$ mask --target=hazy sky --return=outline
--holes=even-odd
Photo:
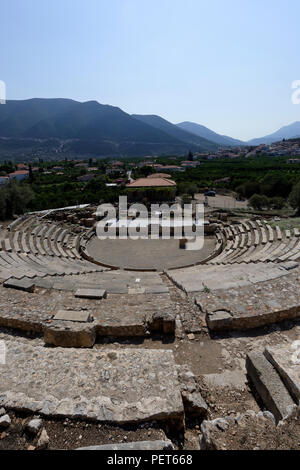
[[[175,123],[187,120],[203,124],[218,132],[243,139],[262,136],[296,120],[300,120],[300,106],[291,103],[291,85],[294,80],[300,80],[300,0],[0,0],[1,27],[0,32],[1,50],[0,79],[6,82],[8,99],[23,99],[35,97],[66,97],[82,101],[93,100],[118,106],[128,113],[157,114]]]

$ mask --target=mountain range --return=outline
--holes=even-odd
[[[198,136],[188,133],[160,118],[158,120],[164,121],[164,125],[152,125],[142,118],[137,118],[126,113],[119,108],[92,101],[82,103],[66,99],[31,99],[22,101],[7,101],[6,105],[0,105],[0,150],[7,145],[7,138],[13,141],[16,147],[19,141],[21,148],[25,142],[32,142],[49,140],[53,143],[57,139],[66,151],[107,156],[133,156],[157,154],[181,154],[190,150],[199,151],[216,150],[218,145]]]
[[[240,140],[234,139],[230,137],[223,135],[218,134],[215,132],[202,125],[197,124],[192,122],[183,122],[176,125],[184,130],[202,137],[214,142],[221,146],[235,146],[246,145],[246,143]]]
[[[194,152],[214,151],[221,147],[227,147],[247,145],[258,145],[262,143],[269,143],[287,138],[300,137],[300,121],[283,128],[271,135],[245,142],[215,132],[202,125],[190,122],[185,122],[174,124],[156,115],[131,115],[114,106],[100,104],[96,101],[80,102],[68,99],[30,99],[21,101],[11,100],[0,106],[0,155],[6,151],[22,151],[24,155],[31,151],[50,148],[55,151],[97,155],[102,156],[136,156],[172,154],[183,154],[190,150]]]
[[[288,139],[299,138],[300,136],[300,123],[299,121],[291,124],[287,126],[285,126],[281,128],[277,131],[271,134],[264,137],[250,140],[248,143],[250,145],[271,144],[271,143],[280,141],[284,139]]]

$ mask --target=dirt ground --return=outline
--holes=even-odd
[[[247,209],[248,205],[248,201],[237,201],[233,196],[216,194],[216,196],[214,197],[209,197],[207,198],[208,202],[208,208],[231,209]],[[197,194],[195,197],[196,201],[200,203],[204,203],[205,201],[205,196],[202,194]]]
[[[93,445],[110,444],[123,442],[124,443],[133,441],[158,440],[166,438],[164,431],[157,426],[151,424],[147,424],[136,427],[132,426],[116,427],[106,425],[102,425],[88,422],[72,421],[68,419],[62,420],[47,420],[43,419],[43,427],[46,431],[49,437],[50,443],[47,450],[70,450]],[[13,413],[9,413],[12,421],[9,431],[0,433],[0,450],[31,450],[30,447],[37,447],[38,436],[34,437],[24,431],[24,425],[34,416],[24,416]]]

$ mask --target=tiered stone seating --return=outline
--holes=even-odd
[[[202,265],[189,268],[167,271],[166,274],[173,283],[188,294],[193,294],[198,292],[215,291],[224,289],[237,288],[248,286],[265,281],[269,281],[276,278],[280,278],[289,274],[289,270],[284,264],[270,263],[241,263],[239,264],[227,264],[222,266]]]
[[[295,261],[300,258],[300,247],[298,242],[300,234],[298,229],[291,230],[287,230],[283,233],[277,225],[274,230],[266,221],[251,221],[236,226],[226,227],[222,229],[222,234],[225,240],[223,244],[225,249],[216,257],[208,262],[208,264],[221,264],[244,263],[257,262],[261,261],[266,262],[279,262],[291,260]]]
[[[0,279],[7,279],[12,276],[18,279],[27,278],[42,278],[46,276],[55,276],[91,273],[99,271],[108,270],[87,261],[82,258],[77,249],[79,247],[82,234],[72,234],[72,227],[67,227],[54,223],[49,223],[46,219],[40,220],[34,216],[30,216],[25,218],[20,219],[3,232],[0,244]]]

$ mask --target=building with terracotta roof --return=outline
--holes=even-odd
[[[21,163],[17,164],[18,171],[19,170],[28,170],[29,168],[28,166],[23,163]]]
[[[162,178],[158,177],[160,178],[141,178],[133,182],[126,185],[127,188],[174,188],[176,187],[176,183],[172,180],[166,178]]]
[[[20,181],[28,177],[29,177],[29,171],[25,170],[20,170],[9,174],[9,178],[11,179],[15,179],[19,181]]]

